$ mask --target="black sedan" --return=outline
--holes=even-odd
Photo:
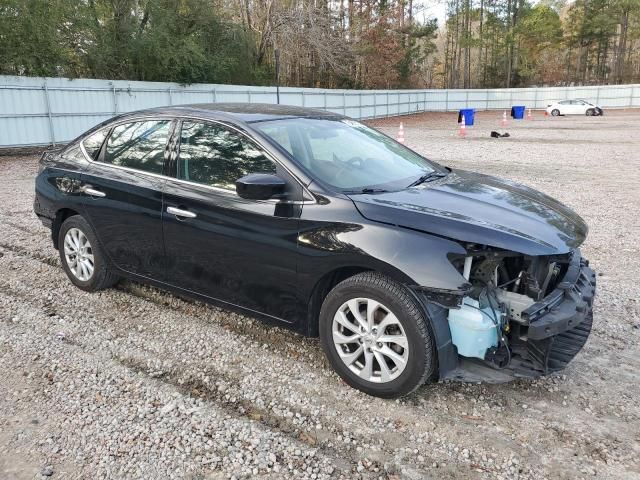
[[[595,275],[578,250],[588,231],[580,216],[553,199],[527,187],[490,176],[447,168],[423,157],[381,133],[349,118],[323,111],[271,105],[215,104],[152,109],[121,115],[95,127],[60,150],[45,152],[36,181],[35,213],[50,230],[66,274],[75,285],[86,291],[105,289],[125,277],[235,309],[293,329],[307,336],[319,336],[330,363],[347,383],[374,396],[393,397],[409,393],[427,380],[442,378],[501,381],[520,376],[535,377],[563,368],[583,346],[591,330]]]

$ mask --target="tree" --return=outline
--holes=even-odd
[[[73,19],[77,18],[82,8],[64,0],[46,2],[35,0],[1,0],[0,5],[0,72],[15,75],[40,76],[57,76],[69,72],[73,75],[82,73],[83,69],[74,58],[74,47],[76,46],[79,26]]]
[[[538,4],[525,10],[517,27],[516,32],[519,39],[519,58],[517,75],[520,84],[526,85],[533,83],[553,83],[556,79],[551,75],[559,66],[556,60],[562,40],[562,27],[559,14],[548,5]],[[549,67],[550,62],[554,68],[550,72]]]
[[[435,20],[418,15],[428,4],[402,0],[0,0],[0,73],[19,75],[47,75],[159,81],[264,84],[273,83],[274,49],[280,50],[282,84],[315,87],[413,88],[424,87],[474,88],[512,86],[640,82],[640,0],[447,0],[447,18],[439,30]]]

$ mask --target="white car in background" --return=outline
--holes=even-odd
[[[548,114],[553,116],[568,115],[584,115],[588,116],[603,115],[603,111],[601,107],[595,105],[585,100],[579,99],[573,99],[571,100],[565,100],[549,105],[546,110]]]

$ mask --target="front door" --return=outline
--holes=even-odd
[[[575,100],[571,100],[569,103],[568,107],[567,107],[569,112],[567,113],[574,115],[579,114],[583,114],[584,112],[584,105],[579,101]]]
[[[158,280],[164,280],[164,249],[162,235],[162,190],[167,179],[163,176],[168,140],[173,121],[160,119],[128,122],[114,127],[98,152],[88,151],[89,156],[95,155],[81,178],[84,199],[83,203],[86,215],[107,255],[116,266],[127,272]]]
[[[279,165],[268,157],[263,150],[241,132],[220,123],[184,120],[181,126],[179,153],[172,167],[175,179],[168,179],[165,189],[163,216],[168,282],[187,290],[271,316],[290,321],[296,319],[296,280],[297,238],[300,209],[298,202],[302,195],[302,187]],[[286,199],[259,201],[240,198],[235,191],[235,180],[250,173],[271,173],[279,176],[287,182]]]

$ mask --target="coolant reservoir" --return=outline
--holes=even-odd
[[[490,307],[479,310],[479,302],[474,299],[469,297],[465,297],[461,306],[459,309],[450,309],[448,316],[449,324],[453,343],[457,348],[460,355],[467,357],[472,357],[484,359],[487,349],[498,346],[498,333],[493,318],[500,319],[500,312],[495,311]]]

